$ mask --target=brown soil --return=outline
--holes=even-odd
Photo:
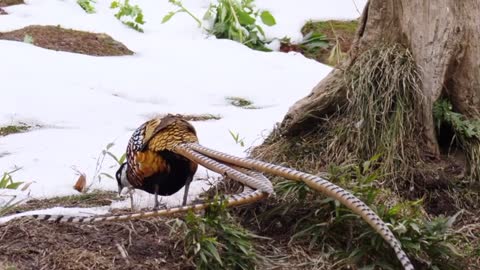
[[[440,160],[433,161],[429,163],[421,164],[422,168],[418,170],[413,182],[414,184],[413,188],[410,186],[400,191],[401,195],[410,200],[417,200],[423,198],[425,210],[432,215],[444,215],[451,216],[461,209],[471,207],[470,203],[479,203],[480,201],[476,202],[468,202],[465,200],[460,204],[456,202],[469,189],[463,186],[461,182],[464,176],[465,160],[458,156],[454,155],[450,156],[446,155],[442,155]]]
[[[53,50],[70,52],[90,55],[95,56],[112,56],[131,55],[134,53],[120,42],[116,41],[106,34],[100,33],[93,33],[62,28],[58,26],[41,26],[35,25],[12,31],[0,33],[0,39],[19,41],[24,41],[26,36],[30,36],[33,40],[33,44],[40,47]]]
[[[0,7],[0,15],[7,15],[8,14],[5,10]]]
[[[13,5],[24,4],[24,1],[22,0],[0,0],[0,7],[4,7]]]
[[[0,226],[0,266],[4,265],[18,269],[60,269],[65,270],[88,269],[189,269],[185,260],[182,256],[183,252],[180,247],[176,248],[173,240],[169,239],[169,228],[165,224],[165,219],[155,219],[125,223],[104,223],[92,225],[83,225],[50,223],[28,219],[19,219]]]
[[[6,224],[0,225],[0,269],[15,267],[11,269],[68,269],[72,270],[81,269],[190,269],[182,256],[183,252],[182,247],[175,248],[175,241],[169,238],[169,228],[165,223],[166,219],[158,218],[139,221],[112,223],[107,222],[95,224],[64,224],[45,222],[25,218],[10,221]],[[115,192],[95,191],[90,193],[42,200],[32,200],[17,208],[12,212],[21,212],[29,210],[60,206],[67,207],[71,206],[80,207],[87,207],[108,205],[119,196]],[[126,258],[122,257],[121,248],[125,250]]]

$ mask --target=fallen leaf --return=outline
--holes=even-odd
[[[33,182],[29,182],[25,184],[21,189],[21,191],[26,191],[32,183]]]
[[[73,187],[76,190],[81,193],[84,191],[86,184],[86,175],[83,173],[81,173],[78,179]]]

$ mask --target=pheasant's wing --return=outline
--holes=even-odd
[[[170,114],[162,118],[157,118],[153,119],[146,123],[145,122],[144,131],[144,135],[142,139],[142,144],[140,148],[140,152],[141,151],[145,150],[148,146],[148,145],[152,138],[153,138],[160,132],[175,122],[179,118],[175,116]]]
[[[127,160],[130,170],[127,171],[131,184],[137,187],[142,186],[145,178],[157,173],[168,173],[170,169],[168,164],[164,158],[154,151],[149,150],[147,147],[150,140],[163,129],[174,122],[171,117],[165,118],[167,119],[155,118],[145,123],[134,132],[127,147]]]
[[[154,152],[146,150],[148,151],[134,153],[134,161],[136,165],[135,168],[136,172],[140,178],[146,178],[158,173],[167,174],[170,172],[170,167],[167,161],[160,155]]]
[[[187,143],[198,142],[195,130],[193,126],[181,117],[172,115],[168,115],[161,119],[157,119],[149,125],[150,127],[145,129],[145,136],[143,140],[142,150],[148,150],[156,152],[167,150],[171,152],[178,143]]]

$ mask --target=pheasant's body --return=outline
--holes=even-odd
[[[134,188],[143,190],[152,194],[166,196],[171,195],[179,191],[182,187],[186,186],[186,194],[188,191],[188,186],[194,175],[197,169],[197,164],[190,160],[173,152],[175,146],[182,143],[194,142],[198,142],[194,127],[186,121],[179,117],[171,115],[161,118],[156,118],[149,121],[140,126],[133,134],[128,144],[126,153],[127,157],[126,164],[122,166],[117,175],[120,189],[128,184]],[[122,172],[125,171],[124,176],[128,183],[122,183]]]
[[[143,167],[142,172],[149,172],[144,175],[150,175],[142,177],[142,181],[137,181],[131,185],[135,188],[140,189],[152,194],[155,194],[155,185],[158,185],[158,189],[157,194],[163,196],[169,196],[179,191],[186,184],[187,179],[191,178],[196,171],[197,167],[196,163],[194,163],[170,151],[161,151],[157,153],[150,153],[139,158],[142,161],[136,162]],[[134,172],[130,170],[133,178]]]

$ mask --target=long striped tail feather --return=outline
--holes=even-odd
[[[178,213],[186,212],[191,210],[198,211],[206,209],[211,204],[204,202],[200,203],[177,207],[158,210],[147,211],[128,214],[90,217],[67,216],[61,215],[32,215],[33,218],[40,220],[61,223],[89,223],[106,222],[110,221],[114,222],[119,221],[126,221],[149,218],[155,217],[168,216]],[[239,194],[228,196],[226,199],[226,203],[227,207],[232,207],[255,202],[264,198],[268,195],[260,190],[253,190],[255,191],[250,191]]]
[[[285,167],[253,159],[236,157],[231,155],[207,148],[197,143],[187,143],[176,146],[176,149],[187,149],[192,150],[209,157],[219,162],[231,164],[251,170],[258,171],[274,175],[280,176],[287,179],[305,182],[308,186],[317,191],[335,199],[347,207],[353,212],[361,216],[393,249],[397,257],[405,270],[413,270],[414,268],[405,252],[403,250],[400,243],[385,223],[380,217],[363,202],[351,193],[336,185],[320,177]]]
[[[227,165],[221,163],[203,154],[201,154],[187,147],[182,147],[181,145],[175,148],[175,152],[192,160],[211,170],[233,179],[245,185],[257,190],[260,190],[268,194],[274,193],[273,186],[271,182],[260,178],[256,178],[248,175],[232,168]]]

